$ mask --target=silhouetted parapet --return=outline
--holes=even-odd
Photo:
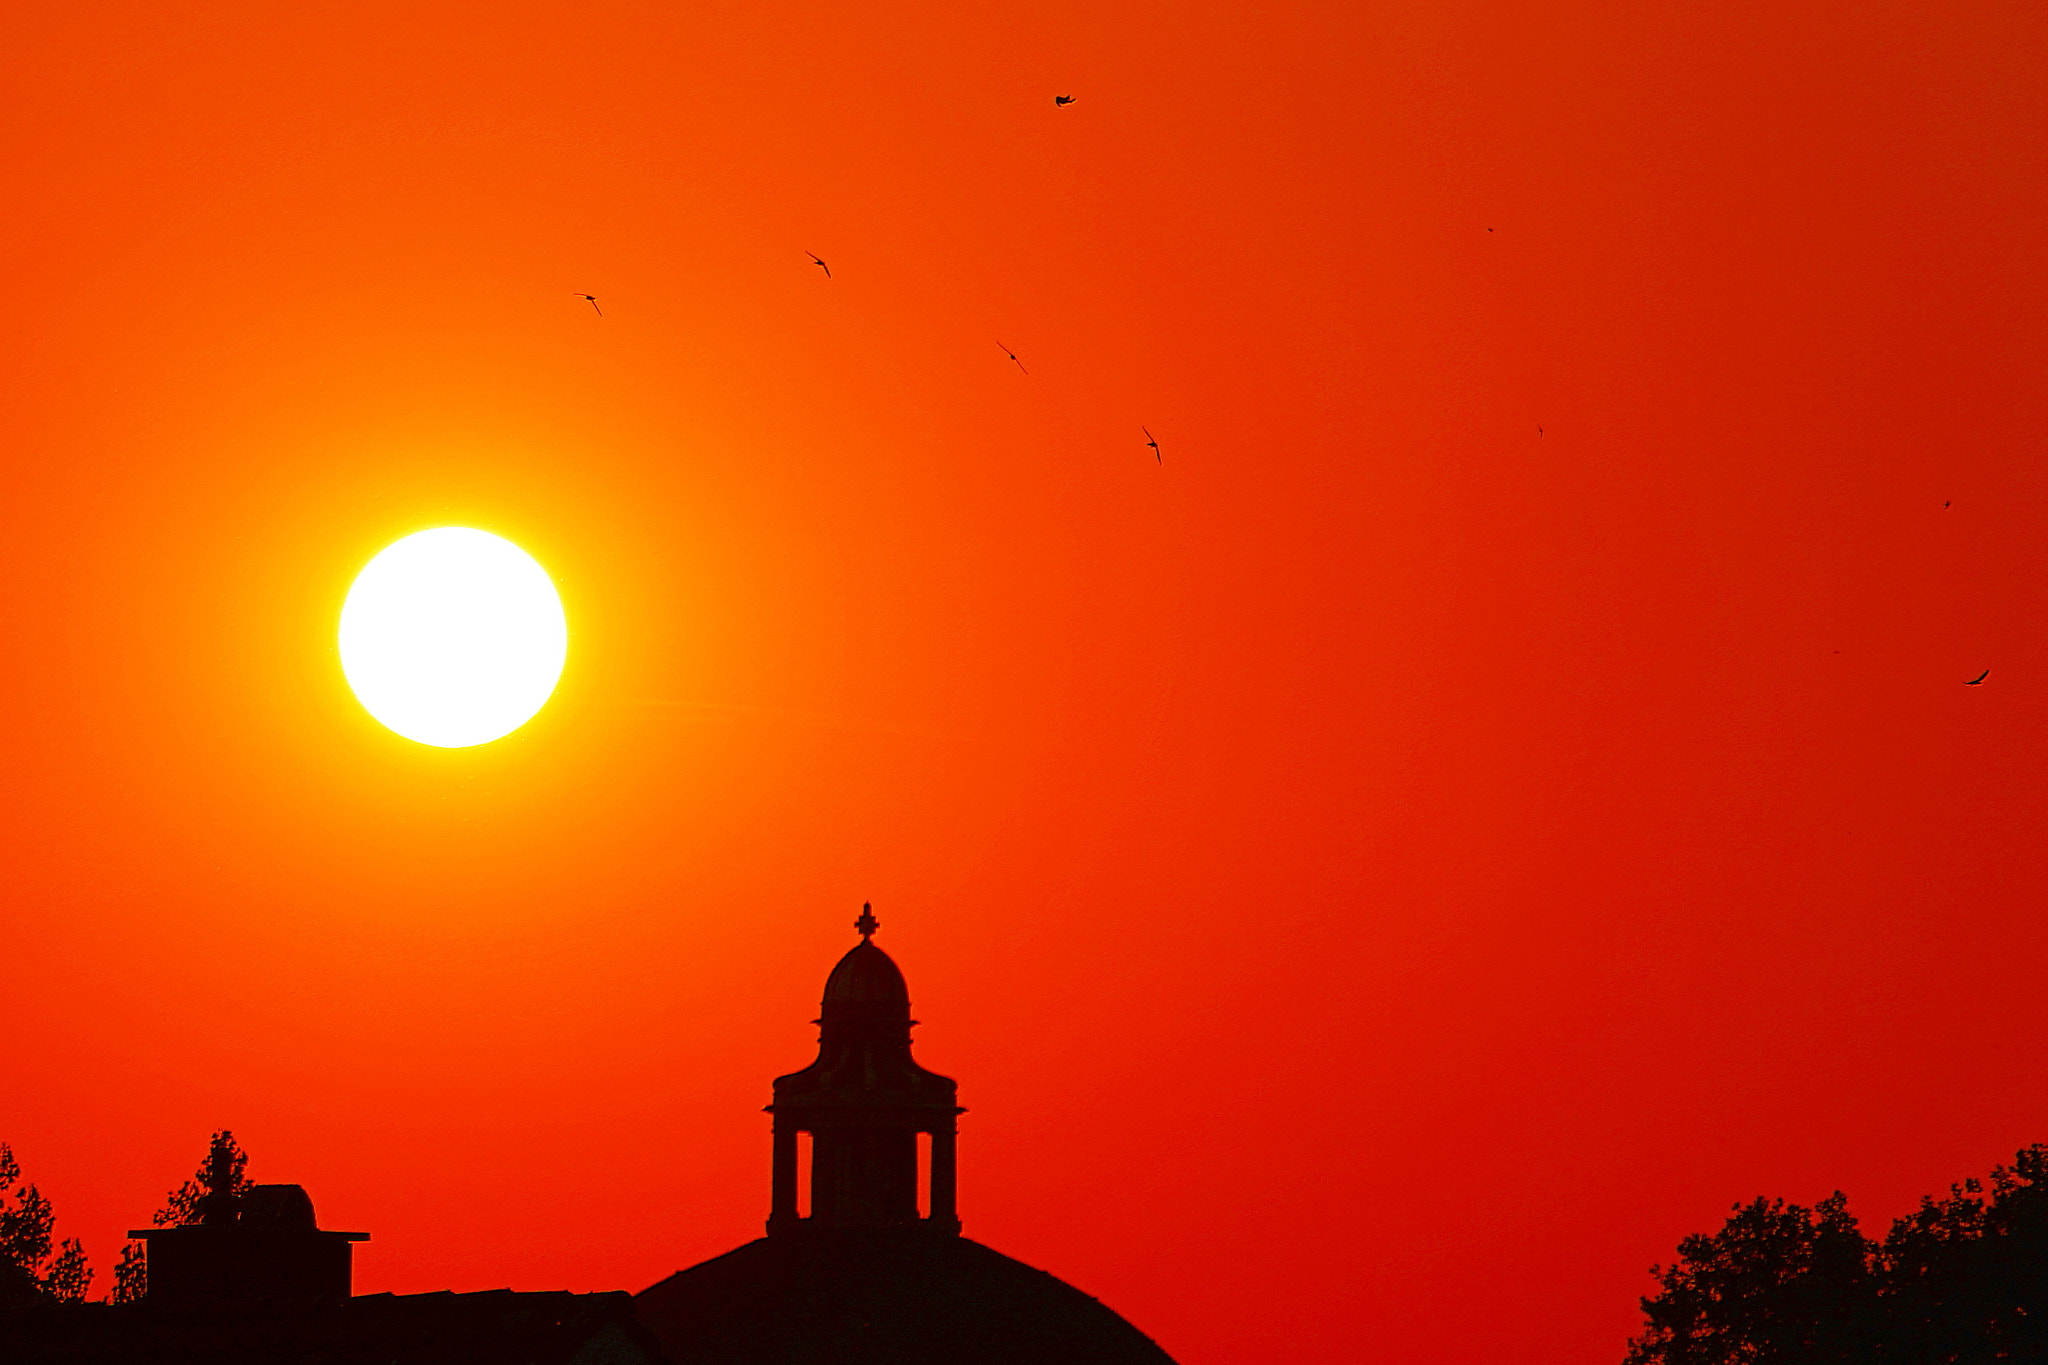
[[[368,1233],[319,1230],[310,1198],[300,1185],[250,1185],[241,1196],[207,1195],[200,1224],[134,1230],[128,1235],[146,1241],[148,1300],[158,1303],[231,1304],[239,1303],[340,1301],[349,1298],[352,1286],[352,1243],[369,1239]]]
[[[651,1335],[635,1321],[630,1297],[619,1292],[587,1294],[495,1290],[471,1293],[377,1294],[324,1303],[251,1304],[231,1313],[203,1304],[155,1302],[155,1295],[127,1304],[91,1303],[20,1312],[0,1311],[0,1360],[9,1365],[388,1365],[668,1365]]]

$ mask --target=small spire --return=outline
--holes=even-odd
[[[872,915],[870,903],[864,903],[862,915],[856,922],[854,927],[861,933],[864,943],[879,929],[879,921]]]

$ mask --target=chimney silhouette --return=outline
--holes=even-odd
[[[960,1233],[956,1196],[957,1083],[921,1067],[911,1058],[909,999],[903,973],[871,939],[879,924],[866,904],[856,926],[863,939],[838,962],[826,982],[821,1012],[819,1055],[809,1067],[773,1082],[773,1163],[768,1234],[782,1236],[825,1230],[921,1229],[945,1237]],[[812,1134],[809,1217],[798,1216],[798,1134]],[[931,1135],[929,1215],[918,1215],[917,1146],[919,1133]]]

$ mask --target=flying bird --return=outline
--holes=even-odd
[[[1988,676],[1988,668],[1976,678],[1966,681],[1965,685],[1975,686],[1981,684]]]
[[[831,279],[831,272],[828,265],[820,258],[813,253],[805,253],[823,270],[826,278]]]
[[[1075,102],[1075,97],[1067,95],[1055,95],[1054,100],[1056,107],[1062,107]]]
[[[1028,375],[1028,369],[1022,366],[1021,360],[1005,345],[999,341],[995,342],[1001,350],[1014,362],[1018,365],[1019,369]]]
[[[1148,428],[1140,427],[1148,439],[1146,444],[1155,451],[1155,458],[1158,462],[1163,463],[1163,457],[1160,451],[1159,445]]]
[[[601,318],[602,312],[594,296],[586,293],[576,293],[574,296],[578,297],[590,302]]]
[[[1943,506],[1945,510],[1949,509],[1951,504],[1949,500],[1945,500]]]

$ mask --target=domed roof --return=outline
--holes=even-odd
[[[817,1058],[807,1068],[775,1079],[773,1089],[777,1130],[817,1133],[849,1124],[874,1131],[861,1140],[867,1156],[845,1162],[822,1158],[811,1176],[819,1210],[830,1222],[841,1223],[859,1208],[862,1220],[886,1206],[885,1224],[914,1216],[915,1133],[949,1129],[958,1110],[956,1083],[919,1065],[912,1056],[910,1004],[904,976],[890,957],[867,938],[878,926],[866,906],[857,926],[864,938],[833,967],[824,989]],[[786,1202],[771,1221],[796,1217],[794,1202]],[[827,1137],[816,1151],[838,1150]],[[777,1162],[795,1160],[793,1145]],[[869,1168],[880,1161],[892,1174]],[[886,1141],[875,1135],[885,1131],[896,1135]],[[783,1174],[795,1181],[793,1167]]]
[[[843,1233],[835,1236],[765,1237],[672,1276],[635,1296],[636,1315],[676,1365],[1173,1365],[1169,1356],[1134,1326],[1094,1298],[1050,1275],[963,1237]]]
[[[844,955],[829,975],[822,1000],[827,1009],[837,1005],[908,1005],[907,985],[900,970],[889,956],[870,941],[864,940]]]
[[[260,1184],[249,1186],[242,1195],[240,1223],[247,1227],[266,1227],[317,1230],[315,1212],[308,1193],[302,1186],[291,1184]]]

